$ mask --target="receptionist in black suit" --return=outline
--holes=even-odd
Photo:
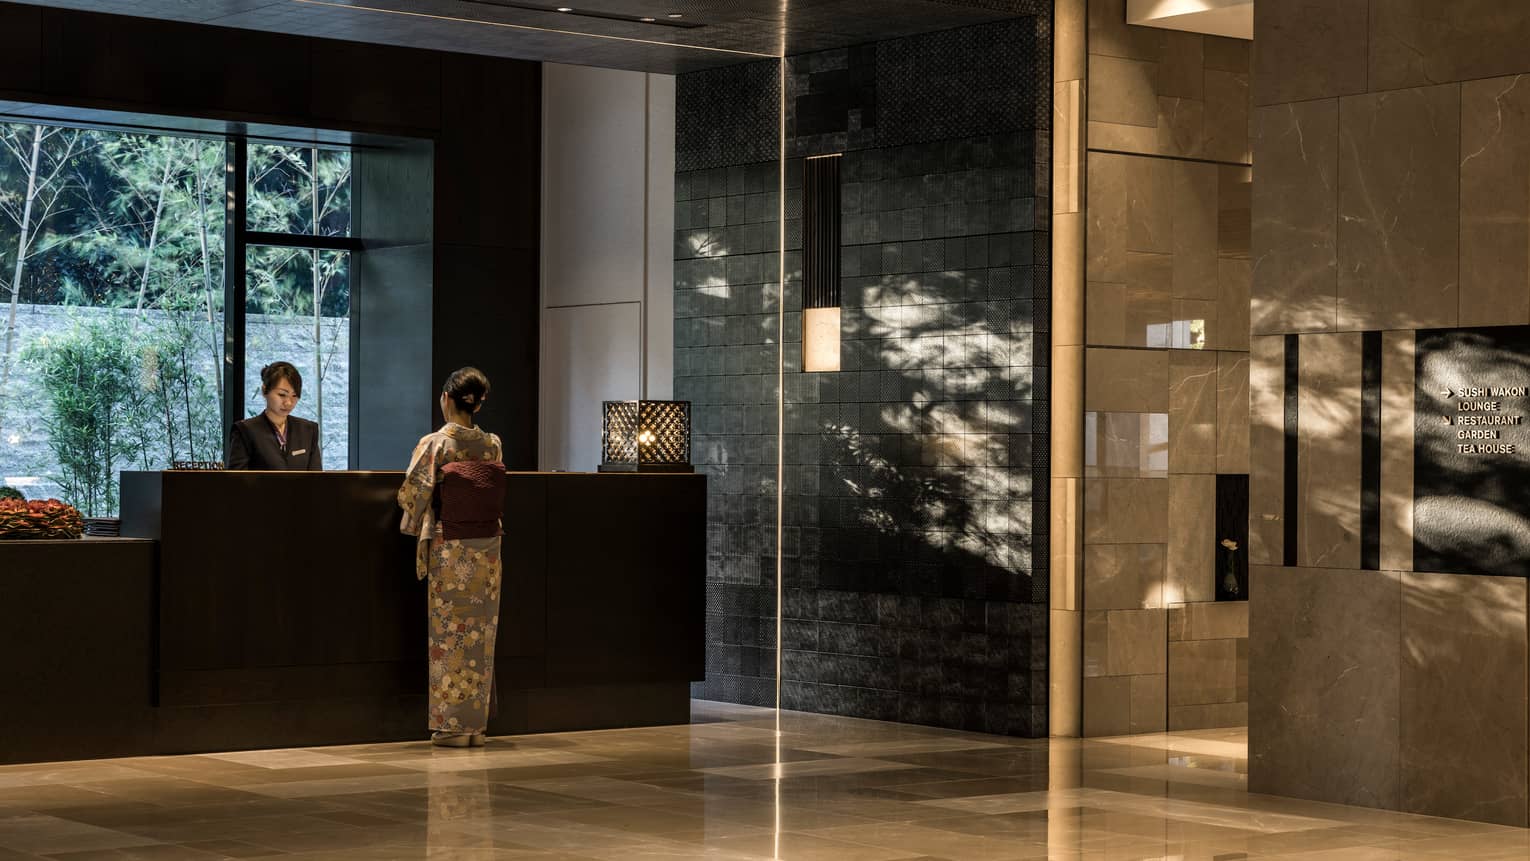
[[[260,415],[235,423],[231,433],[228,446],[227,468],[233,470],[319,470],[323,469],[318,424],[290,415],[301,397],[302,380],[298,370],[288,362],[274,362],[261,370],[261,389],[266,401],[266,408]]]

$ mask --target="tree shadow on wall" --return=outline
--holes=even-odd
[[[842,320],[842,371],[825,375],[818,385],[820,545],[817,585],[825,588],[1026,603],[1033,602],[1033,501],[1032,450],[1034,378],[1048,369],[1035,367],[1034,305],[1030,298],[995,297],[962,271],[885,277],[847,297]]]

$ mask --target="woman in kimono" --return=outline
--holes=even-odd
[[[501,517],[504,494],[504,471],[500,438],[474,425],[474,418],[489,393],[489,383],[482,371],[469,367],[453,372],[443,387],[439,403],[446,422],[441,429],[419,440],[397,500],[403,510],[401,531],[417,537],[416,574],[428,580],[429,722],[433,744],[449,747],[482,746],[491,708],[494,656],[501,588]]]

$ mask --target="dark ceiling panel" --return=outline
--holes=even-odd
[[[674,74],[787,54],[810,52],[954,28],[1050,10],[1050,0],[791,0],[783,5],[782,0],[20,0],[38,5],[204,23],[231,27],[418,48]],[[664,26],[678,13],[689,27]],[[575,14],[555,12],[559,4],[575,8]],[[654,17],[653,24],[632,19]]]

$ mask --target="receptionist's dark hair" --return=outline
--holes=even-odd
[[[262,394],[268,394],[278,385],[284,381],[290,386],[299,398],[302,394],[302,378],[296,367],[290,363],[283,361],[278,361],[267,365],[260,370]]]
[[[486,399],[490,389],[490,384],[485,374],[476,368],[469,366],[457,370],[448,377],[442,390],[461,410],[470,413],[476,412]]]

